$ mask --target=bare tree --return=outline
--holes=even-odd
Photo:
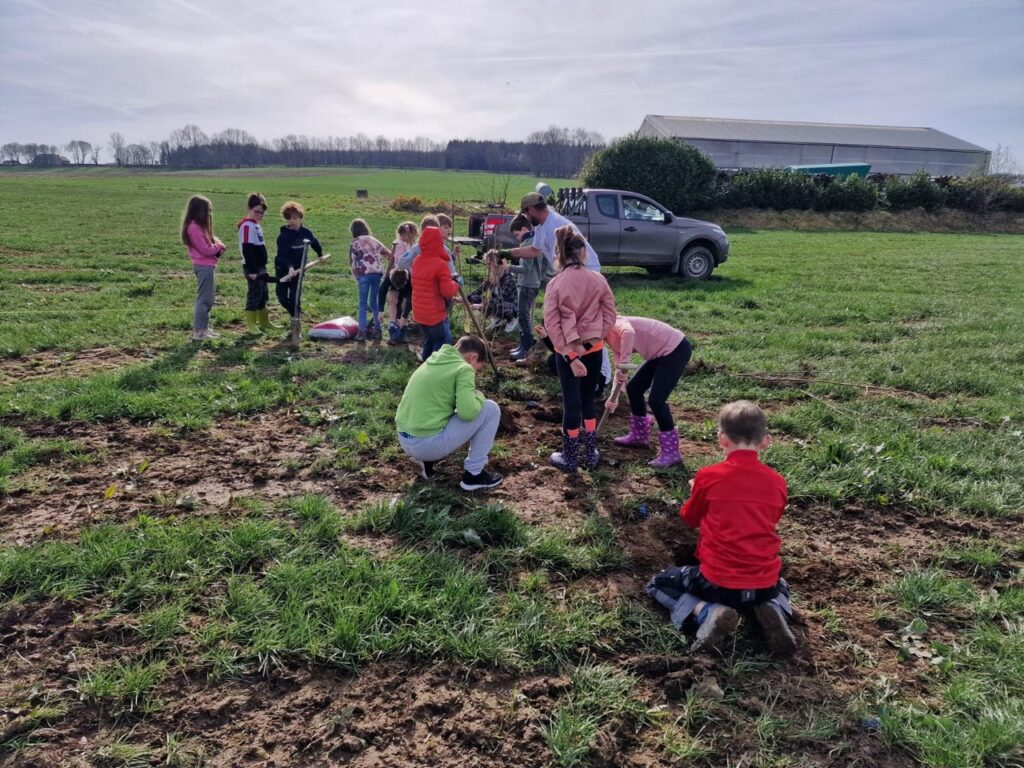
[[[92,149],[92,145],[88,142],[81,140],[73,140],[64,147],[71,155],[72,162],[77,165],[84,164],[89,153]]]
[[[1002,175],[1017,176],[1022,174],[1022,168],[1009,145],[1005,146],[998,144],[996,148],[992,153],[989,165],[989,174],[994,175]]]
[[[101,146],[98,144],[95,145],[90,148],[90,159],[94,165],[99,165],[98,161],[99,155],[101,151]]]
[[[125,164],[125,140],[122,134],[118,132],[114,132],[110,134],[110,146],[116,165],[120,166]]]
[[[12,162],[16,163],[19,161],[19,157],[22,153],[22,149],[21,145],[15,142],[10,142],[0,147],[0,158],[5,162]]]

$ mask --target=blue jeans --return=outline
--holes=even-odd
[[[421,356],[425,362],[431,354],[441,348],[444,344],[451,344],[451,338],[449,326],[447,320],[435,325],[427,326],[421,326],[421,331],[423,335],[424,343]]]
[[[380,328],[379,290],[382,277],[380,273],[360,275],[357,279],[359,294],[358,325],[360,333],[365,333],[367,326],[367,304],[372,312],[375,325]]]

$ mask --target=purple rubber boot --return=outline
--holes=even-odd
[[[562,451],[552,453],[549,460],[551,464],[566,473],[576,473],[578,466],[580,445],[581,441],[581,436],[571,437],[563,432],[562,437]]]
[[[582,463],[585,468],[589,470],[596,468],[600,458],[600,454],[596,447],[597,436],[595,431],[584,431],[582,437],[584,452]]]
[[[650,438],[651,426],[653,419],[651,415],[637,416],[631,413],[631,428],[629,434],[614,438],[615,443],[622,446],[647,446]]]
[[[663,468],[682,463],[682,460],[679,448],[679,440],[678,429],[675,428],[666,432],[658,432],[660,452],[656,458],[649,462],[649,466],[657,468]]]

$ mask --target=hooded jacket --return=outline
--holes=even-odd
[[[304,239],[310,239],[310,249],[316,253],[318,257],[323,257],[323,251],[320,243],[309,229],[304,226],[294,230],[283,224],[277,239],[277,253],[275,261],[275,267],[278,272],[287,272],[289,268],[299,269],[301,265],[303,244]]]
[[[484,395],[475,389],[475,371],[452,345],[445,344],[411,375],[397,410],[395,420],[398,431],[412,437],[432,436],[442,431],[451,417],[456,414],[462,421],[471,421],[479,415],[484,402]]]
[[[443,243],[439,229],[435,227],[425,227],[422,232],[419,243],[420,252],[411,275],[412,293],[412,309],[417,323],[423,326],[437,325],[446,319],[446,299],[452,298],[459,293],[459,285],[452,277],[449,267],[449,262]]]

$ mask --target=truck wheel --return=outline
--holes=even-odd
[[[679,275],[686,280],[701,280],[709,278],[715,266],[714,256],[707,247],[697,245],[687,249],[682,255],[679,268]]]

